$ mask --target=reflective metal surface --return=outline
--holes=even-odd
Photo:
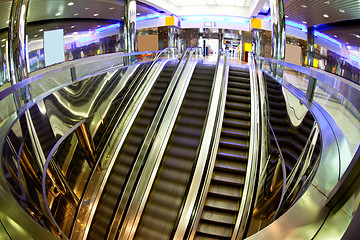
[[[270,0],[271,23],[272,41],[272,51],[271,55],[273,59],[284,60],[285,58],[286,35],[285,30],[285,18],[284,5],[283,0]],[[273,71],[275,75],[275,76],[280,73],[281,73],[281,69],[277,70],[278,66],[275,64],[273,67]]]
[[[9,65],[11,80],[12,85],[22,81],[27,78],[26,50],[26,34],[25,32],[27,13],[29,1],[27,0],[14,0],[12,5],[10,21],[9,36],[8,52],[9,56]],[[16,91],[14,94],[17,110],[19,110],[24,104],[30,100],[31,94],[31,90],[29,87],[25,87],[20,91]]]
[[[125,48],[127,53],[131,53],[137,51],[136,44],[136,12],[136,0],[125,0],[124,3],[124,28]]]

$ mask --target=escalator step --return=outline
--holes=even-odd
[[[238,188],[243,186],[244,185],[243,180],[244,182],[244,176],[242,175],[226,172],[220,171],[214,171],[212,181],[214,183],[224,185],[233,186]]]
[[[194,117],[195,118],[202,118],[206,115],[206,111],[203,110],[205,109],[198,110],[200,109],[192,108],[183,108],[181,112],[182,114]]]
[[[224,111],[225,118],[226,117],[235,118],[241,120],[245,120],[249,121],[250,120],[250,116],[249,112],[243,111],[241,108],[240,110],[238,109],[242,106],[237,105],[239,104],[234,104],[231,106],[236,106],[239,108],[235,109],[230,109],[230,108]]]
[[[218,171],[224,171],[233,172],[239,174],[245,174],[246,170],[246,164],[242,162],[226,160],[222,159],[217,159],[215,164],[215,169]]]
[[[237,201],[233,201],[233,199],[230,199],[222,197],[222,196],[220,197],[216,195],[213,195],[209,194],[206,199],[205,206],[206,207],[221,209],[226,209],[226,211],[230,211],[237,212],[238,210],[238,203]],[[235,199],[238,200],[239,200],[239,198]]]
[[[198,144],[198,139],[187,136],[175,135],[172,140],[172,144],[177,145],[179,145],[179,148],[183,147],[186,148],[192,148],[196,149],[196,148]]]
[[[228,94],[226,100],[229,101],[240,103],[250,104],[250,98],[245,96],[232,95]]]
[[[232,70],[230,68],[229,75],[229,76],[233,76],[242,77],[249,78],[250,76],[249,72],[247,72]]]
[[[228,85],[229,87],[234,88],[245,89],[249,90],[250,88],[250,84],[241,83],[235,82],[230,82],[229,80]]]
[[[217,224],[224,225],[228,225],[226,226],[232,227],[234,220],[234,213],[230,213],[225,211],[221,211],[210,209],[206,209],[206,207],[203,211],[203,212],[201,217],[202,221],[209,221],[213,222]]]
[[[231,76],[229,75],[228,79],[230,80],[228,81],[235,82],[248,84],[250,83],[250,79],[249,77],[245,77]]]
[[[199,234],[208,237],[213,237],[217,239],[230,239],[232,227],[231,226],[227,226],[219,225],[215,222],[205,221],[201,221],[199,225],[197,234]]]
[[[217,155],[218,158],[223,159],[235,160],[240,161],[246,162],[247,161],[247,157],[245,152],[239,151],[236,150],[219,147],[219,151]]]
[[[203,119],[195,119],[187,116],[183,116],[179,119],[178,124],[181,125],[187,126],[202,127],[203,125]]]
[[[227,91],[227,93],[236,95],[249,96],[250,96],[250,91],[245,89],[232,88],[228,88]]]
[[[227,214],[237,214],[237,210],[235,209],[236,210],[230,209],[226,209],[228,208],[222,207],[219,203],[219,206],[210,206],[205,204],[204,206],[204,210],[206,211],[215,212],[223,212]]]
[[[188,126],[187,126],[180,125],[176,126],[176,132],[192,137],[196,137],[194,138],[200,137],[201,129],[200,127]]]
[[[234,143],[235,139],[234,140],[223,138],[221,138],[220,143],[219,143],[222,148],[229,148],[233,149],[238,150],[248,151],[249,148],[246,142],[241,142],[239,141],[235,142]]]
[[[241,198],[242,193],[242,189],[240,189],[236,186],[226,185],[228,184],[222,184],[215,182],[212,181],[210,185],[209,191],[208,194],[212,195],[210,196],[215,196],[221,198],[226,198],[236,200],[240,200]]]
[[[250,129],[250,123],[248,121],[233,119],[234,118],[229,118],[225,117],[223,123],[224,126],[248,130]]]
[[[245,140],[249,139],[249,132],[250,131],[237,128],[233,128],[225,126],[224,125],[221,134],[221,136],[225,136],[234,138],[247,139]]]

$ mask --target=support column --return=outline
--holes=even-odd
[[[124,0],[124,29],[125,49],[127,53],[129,53],[137,51],[136,40],[136,0]]]
[[[285,58],[286,35],[285,32],[285,22],[284,5],[283,0],[270,0],[271,20],[272,26],[271,24],[272,36],[272,58],[275,59],[280,60],[284,60]],[[276,74],[282,72],[282,70],[281,66],[277,66],[277,64],[276,63],[274,66],[273,64],[273,69],[274,75],[278,75]]]
[[[169,28],[168,26],[168,47],[175,47],[175,28],[170,26]]]
[[[252,47],[253,51],[256,56],[263,56],[262,47],[262,43],[261,30],[259,29],[252,29]]]
[[[11,84],[14,85],[26,79],[28,76],[26,60],[26,52],[27,48],[26,43],[26,32],[25,30],[27,22],[27,14],[28,10],[29,0],[13,0],[11,11],[9,28],[8,43],[8,61],[10,72]],[[14,93],[14,98],[16,105],[18,112],[24,104],[28,102],[31,98],[31,90],[29,86],[25,86]]]
[[[314,27],[312,26],[313,27],[308,27],[307,34],[307,60],[306,65],[309,66],[313,66],[313,61],[315,48],[314,43],[315,43],[314,39]]]
[[[219,29],[219,43],[218,50],[220,53],[221,48],[222,50],[223,42],[223,30],[221,29]]]

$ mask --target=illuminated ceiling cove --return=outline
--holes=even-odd
[[[251,0],[170,0],[168,1],[177,6],[223,6],[232,6],[249,7],[250,5]]]

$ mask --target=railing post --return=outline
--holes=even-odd
[[[314,97],[315,89],[316,91],[317,80],[315,78],[311,77],[308,78],[309,81],[307,89],[306,97],[309,102],[312,102]]]

